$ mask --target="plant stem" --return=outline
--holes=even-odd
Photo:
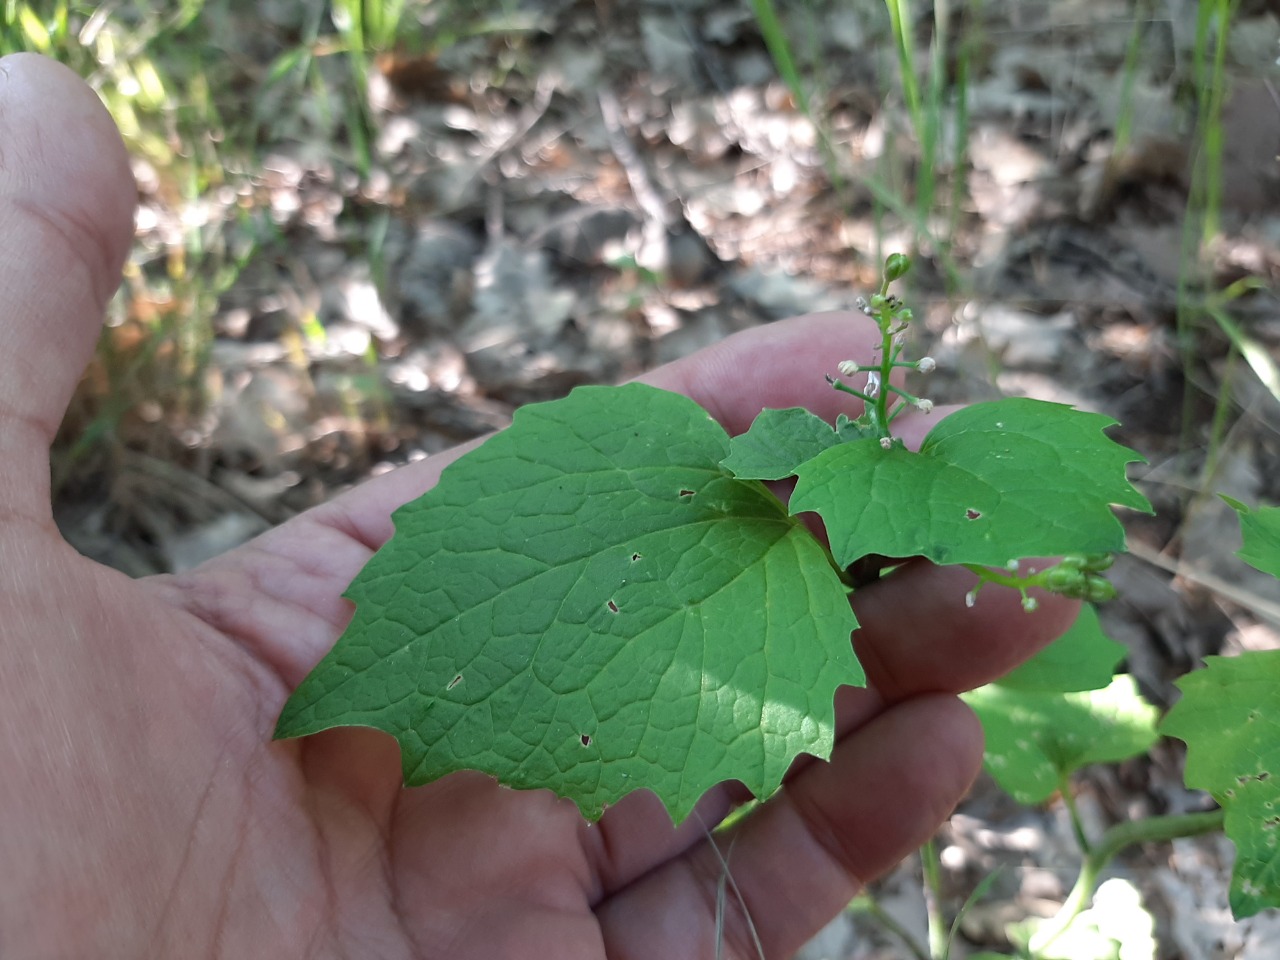
[[[1127,847],[1137,843],[1158,842],[1201,835],[1222,829],[1224,813],[1219,809],[1210,812],[1153,817],[1117,824],[1108,829],[1090,852],[1086,854],[1077,881],[1066,901],[1056,915],[1037,931],[1030,944],[1030,952],[1037,957],[1062,934],[1085,908],[1092,897],[1101,873],[1115,856]]]
[[[1092,847],[1084,830],[1083,826],[1071,787],[1070,777],[1066,774],[1061,774],[1059,782],[1059,790],[1069,814],[1075,838],[1082,854],[1087,857],[1091,852]]]
[[[895,919],[869,894],[863,894],[850,904],[848,908],[851,912],[864,912],[871,916],[877,923],[899,939],[916,960],[931,960],[928,954],[911,933]]]
[[[935,840],[932,836],[923,846],[920,853],[924,883],[924,893],[928,924],[929,953],[933,960],[945,960],[949,944],[949,931],[942,908],[941,875]]]
[[[887,404],[891,392],[890,376],[895,356],[892,347],[893,334],[891,329],[893,323],[892,310],[887,305],[877,310],[875,318],[881,334],[880,359],[879,369],[880,387],[874,400],[874,419],[882,437],[890,436]],[[887,296],[890,281],[886,279],[881,283],[880,296]]]

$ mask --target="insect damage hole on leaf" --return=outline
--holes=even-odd
[[[580,735],[580,742],[583,747],[590,747],[592,743],[592,739],[590,735],[585,733]]]
[[[678,496],[683,499],[691,498],[695,495],[695,491],[686,488],[680,490]]]
[[[981,518],[981,512],[973,508],[967,508],[965,512],[966,519],[975,520]]]
[[[614,600],[610,599],[607,603],[607,607],[611,613],[619,613],[619,608]]]
[[[463,679],[462,675],[458,673],[446,686],[446,690],[453,690]]]

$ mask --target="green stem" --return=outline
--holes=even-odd
[[[1062,773],[1059,780],[1059,789],[1070,818],[1075,838],[1082,854],[1088,856],[1091,851],[1091,845],[1085,832],[1072,789],[1069,775]]]
[[[1035,956],[1041,955],[1071,924],[1091,900],[1101,873],[1115,856],[1129,846],[1140,843],[1157,842],[1200,835],[1221,830],[1225,813],[1220,809],[1208,812],[1154,817],[1117,824],[1106,831],[1101,839],[1085,857],[1076,883],[1066,901],[1056,915],[1037,931],[1030,944],[1030,951]]]
[[[889,385],[883,388],[889,391],[904,399],[911,404],[919,403],[919,398],[905,390],[892,385]],[[903,366],[907,366],[910,364],[891,364],[891,366],[898,365]]]
[[[929,953],[933,960],[945,960],[948,950],[949,932],[942,908],[941,872],[937,852],[935,839],[931,837],[923,846],[920,853],[924,883],[924,893],[928,924]]]
[[[832,387],[837,390],[861,399],[869,407],[874,407],[876,400],[869,395],[849,386],[841,381],[834,379],[829,380]]]
[[[870,916],[873,920],[900,940],[915,960],[931,960],[924,948],[919,944],[913,935],[878,903],[870,894],[864,893],[849,904],[847,910],[852,913],[864,913]]]
[[[887,306],[877,312],[876,320],[882,337],[880,352],[881,360],[879,366],[880,387],[875,398],[875,421],[881,432],[881,436],[890,436],[889,427],[890,420],[887,407],[888,398],[891,391],[890,376],[893,364],[892,340],[893,335],[890,329],[892,322],[891,311]],[[881,296],[886,296],[890,281],[886,280],[881,284]]]

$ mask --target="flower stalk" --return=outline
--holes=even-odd
[[[902,358],[906,340],[905,335],[913,318],[912,311],[898,298],[889,293],[890,285],[907,273],[911,265],[910,257],[896,252],[886,259],[879,291],[868,299],[858,298],[858,309],[876,322],[880,335],[880,343],[875,352],[879,358],[870,363],[861,363],[854,360],[842,361],[837,367],[842,376],[850,377],[866,373],[866,386],[860,390],[832,377],[826,378],[834,388],[860,399],[864,405],[864,414],[860,420],[887,450],[892,446],[891,422],[908,407],[928,414],[933,408],[932,401],[914,395],[892,384],[890,380],[893,369],[908,369],[927,374],[936,368],[936,361],[928,356],[914,362]]]

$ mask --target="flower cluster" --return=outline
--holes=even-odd
[[[927,356],[915,361],[905,360],[903,353],[906,342],[906,331],[913,318],[912,311],[897,297],[888,293],[889,285],[907,273],[911,265],[910,259],[902,254],[892,254],[886,259],[880,291],[867,299],[858,297],[857,306],[861,312],[875,321],[881,335],[881,341],[871,362],[861,363],[855,360],[843,360],[838,365],[839,373],[846,378],[866,374],[865,384],[859,389],[834,378],[827,377],[833,387],[861,399],[866,406],[861,422],[880,438],[881,446],[888,450],[894,445],[889,425],[903,410],[911,408],[926,414],[933,410],[933,401],[915,396],[890,382],[890,375],[895,368],[906,368],[926,375],[937,368],[936,360]]]
[[[912,361],[905,358],[906,335],[914,315],[898,297],[889,293],[889,286],[907,273],[912,263],[906,255],[893,253],[886,259],[879,291],[868,298],[858,297],[857,309],[876,323],[881,338],[869,363],[851,359],[840,361],[837,369],[842,378],[866,377],[860,388],[830,376],[826,379],[836,389],[862,400],[865,412],[855,421],[865,436],[877,438],[881,448],[887,452],[903,445],[890,430],[892,422],[908,408],[927,414],[935,408],[932,400],[912,394],[891,382],[893,371],[904,369],[927,375],[937,369],[937,361],[928,355]],[[979,577],[977,585],[964,596],[966,607],[974,606],[981,588],[991,582],[1018,590],[1023,608],[1029,612],[1038,609],[1038,601],[1027,592],[1034,587],[1093,603],[1114,598],[1116,589],[1101,575],[1113,562],[1110,554],[1067,556],[1058,563],[1040,571],[1030,567],[1024,575],[1015,559],[1003,569],[964,564]]]
[[[1023,608],[1029,612],[1036,610],[1039,602],[1026,591],[1034,587],[1065,596],[1094,603],[1104,602],[1117,596],[1115,587],[1101,575],[1115,561],[1112,553],[1068,555],[1054,565],[1038,571],[1032,566],[1024,576],[1020,574],[1018,561],[1010,561],[1003,572],[978,565],[965,565],[979,576],[979,583],[965,595],[966,607],[974,607],[979,592],[986,583],[995,583],[1018,590],[1021,595]]]

